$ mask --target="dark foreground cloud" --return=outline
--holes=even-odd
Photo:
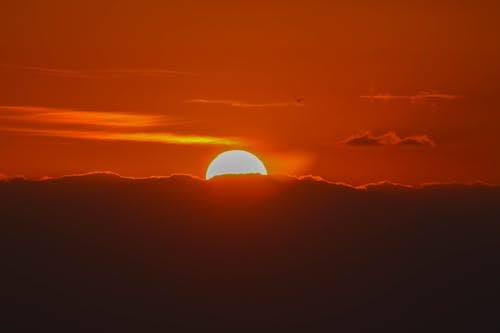
[[[14,180],[0,182],[2,293],[2,327],[9,331],[37,330],[166,332],[207,331],[255,332],[264,331],[333,332],[389,331],[398,332],[446,331],[493,332],[498,323],[499,276],[497,269],[499,254],[500,189],[494,186],[449,184],[413,188],[385,183],[370,185],[360,189],[310,178],[228,177],[205,181],[185,176],[149,179],[127,179],[112,175],[93,174],[40,181]]]

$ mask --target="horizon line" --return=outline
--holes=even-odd
[[[417,189],[423,189],[435,186],[451,186],[455,185],[462,186],[471,186],[491,187],[498,188],[500,184],[491,183],[480,180],[468,181],[448,181],[446,182],[432,181],[421,182],[415,185],[396,182],[389,180],[374,181],[359,185],[354,185],[347,182],[329,180],[320,176],[312,175],[296,175],[273,173],[267,175],[253,174],[233,174],[221,175],[208,179],[188,173],[173,173],[169,175],[154,175],[141,177],[125,176],[113,171],[94,171],[90,172],[78,173],[56,176],[46,176],[30,178],[23,175],[8,176],[4,174],[0,174],[0,183],[9,183],[21,180],[29,182],[39,183],[56,180],[62,180],[72,178],[80,178],[96,176],[112,176],[119,179],[128,180],[163,180],[175,178],[187,177],[201,182],[208,183],[224,178],[246,178],[253,177],[263,179],[267,178],[273,180],[311,181],[333,185],[346,187],[359,190],[366,190],[373,188],[391,186],[396,188]]]

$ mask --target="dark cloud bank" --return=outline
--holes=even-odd
[[[9,332],[43,330],[74,332],[154,332],[214,331],[249,332],[272,331],[327,332],[428,332],[493,332],[498,330],[499,289],[497,268],[499,259],[500,188],[491,186],[436,185],[415,189],[387,184],[370,186],[363,190],[309,179],[276,179],[260,177],[228,177],[207,182],[185,176],[133,180],[111,175],[89,175],[42,181],[15,180],[0,182],[2,293],[1,325]]]

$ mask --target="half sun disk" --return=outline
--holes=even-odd
[[[210,164],[206,172],[206,180],[210,179],[214,176],[236,174],[256,174],[267,175],[267,171],[261,160],[255,155],[243,150],[231,150],[219,154]]]

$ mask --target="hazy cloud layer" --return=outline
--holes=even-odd
[[[341,143],[352,146],[381,146],[385,145],[394,146],[404,146],[427,147],[433,147],[436,145],[434,141],[426,135],[415,135],[411,136],[403,137],[398,136],[394,131],[389,131],[385,133],[378,135],[374,135],[371,131],[366,131],[359,134],[354,135],[341,142]]]

